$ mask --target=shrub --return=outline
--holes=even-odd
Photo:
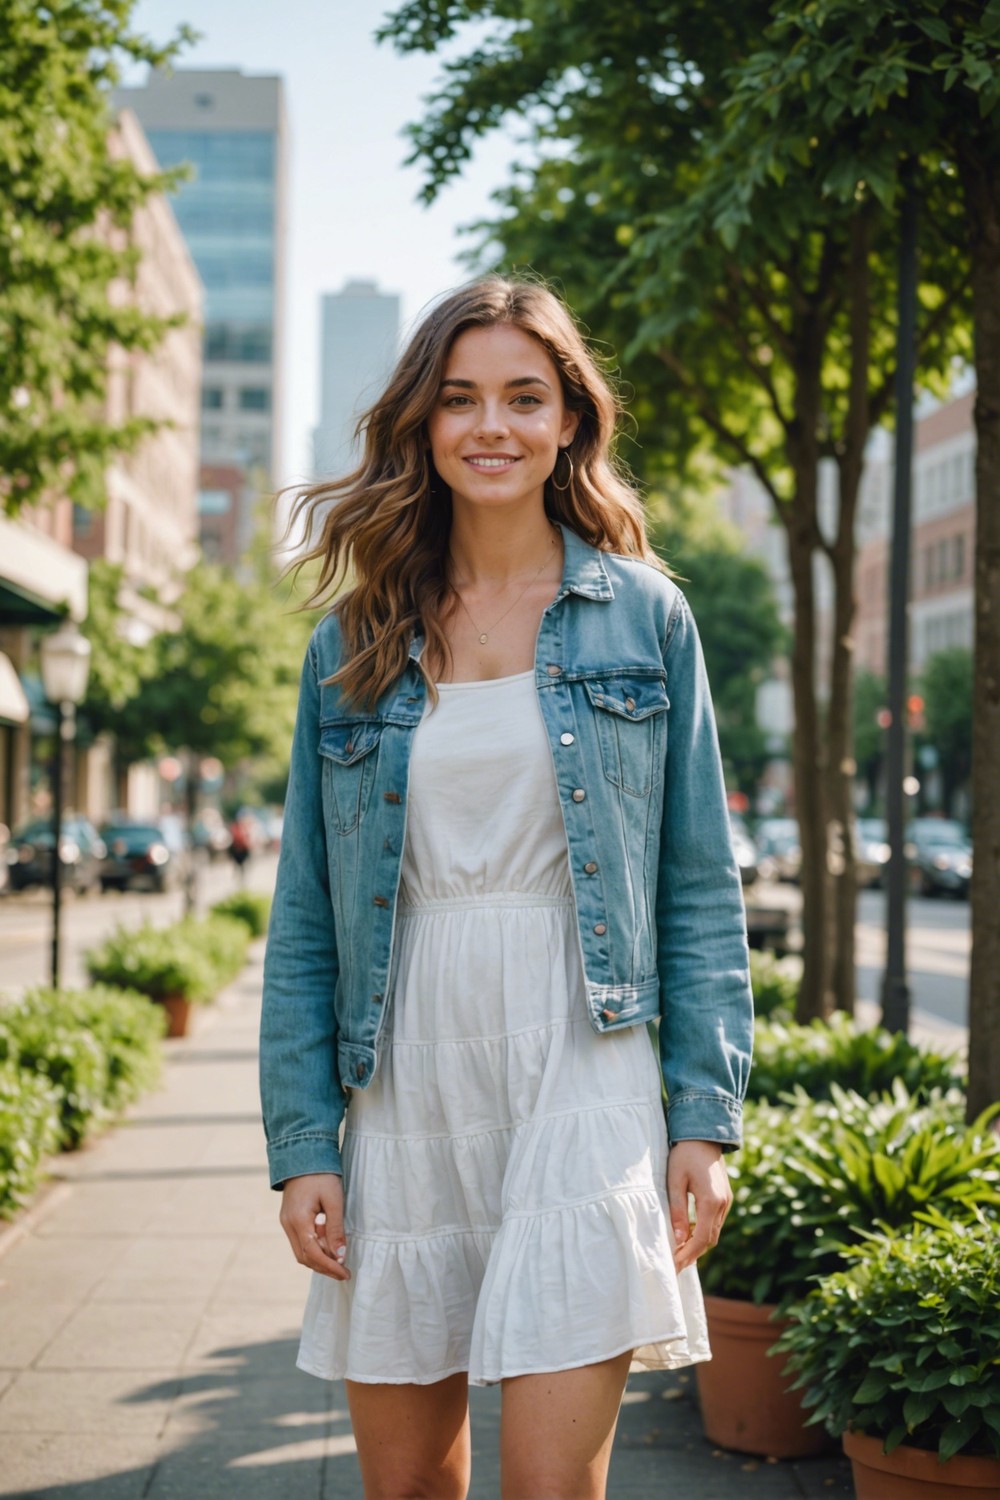
[[[875,1237],[850,1252],[850,1267],[828,1275],[788,1312],[791,1322],[778,1340],[775,1352],[786,1351],[806,1406],[816,1407],[810,1421],[823,1421],[835,1436],[850,1428],[883,1439],[886,1453],[903,1443],[935,1452],[943,1461],[958,1453],[1000,1456],[1000,1238],[995,1224],[959,1226],[937,1216],[933,1225],[916,1227],[901,1237]]]
[[[36,1186],[39,1164],[46,1155],[56,1149],[60,1137],[59,1097],[47,1077],[26,1072],[9,1060],[0,1063],[0,1217],[9,1217],[29,1199]]]
[[[704,1290],[722,1296],[783,1303],[806,1294],[810,1277],[840,1269],[840,1251],[875,1227],[901,1228],[913,1223],[918,1214],[935,1208],[957,1221],[969,1222],[985,1211],[1000,1218],[1000,1139],[986,1130],[987,1115],[966,1127],[961,1094],[935,1094],[919,1106],[898,1082],[890,1096],[876,1102],[832,1084],[830,1100],[811,1101],[802,1090],[786,1097],[786,1106],[760,1103],[747,1106],[742,1150],[726,1160],[735,1198],[721,1240],[700,1261]]]
[[[214,904],[211,909],[212,914],[222,915],[240,920],[248,927],[252,936],[257,937],[266,933],[270,914],[271,898],[266,894],[242,890],[234,893]]]
[[[42,1078],[52,1086],[58,1102],[61,1147],[71,1149],[80,1144],[93,1120],[103,1117],[109,1086],[108,1062],[97,1039],[73,1021],[64,1010],[22,1001],[4,1010],[0,1022],[0,1060]]]
[[[750,972],[755,1016],[760,1017],[779,1015],[791,1018],[794,1014],[800,983],[801,962],[794,958],[777,960],[770,955],[756,950],[750,950]]]
[[[147,922],[136,928],[119,927],[101,943],[84,955],[90,979],[115,986],[137,990],[156,1000],[172,994],[183,994],[191,1001],[209,1001],[215,992],[215,972],[207,954],[201,949],[182,939],[178,930],[182,924],[167,928],[156,928]]]
[[[753,1060],[747,1098],[776,1100],[779,1095],[799,1085],[812,1099],[829,1098],[832,1083],[868,1096],[886,1093],[898,1078],[913,1097],[926,1098],[932,1090],[947,1090],[964,1082],[960,1067],[953,1058],[916,1046],[900,1033],[892,1033],[880,1027],[864,1028],[843,1012],[835,1012],[828,1021],[817,1020],[807,1025],[774,1019],[758,1022],[755,1032]]]
[[[58,1103],[61,1147],[68,1150],[78,1146],[94,1126],[106,1121],[155,1082],[159,1067],[159,1040],[163,1031],[163,1017],[144,996],[111,989],[64,991],[40,987],[26,992],[19,1002],[0,1013],[0,1059],[51,1083]]]
[[[107,1085],[104,1102],[109,1111],[117,1113],[152,1088],[159,1078],[162,1056],[159,1044],[164,1032],[166,1019],[162,1010],[141,993],[108,986],[97,985],[86,989],[70,991],[39,988],[28,991],[22,1002],[44,1014],[63,1013],[72,1025],[90,1034],[97,1042],[107,1061]]]
[[[212,985],[213,993],[235,977],[243,967],[250,938],[248,926],[244,921],[227,915],[212,915],[203,919],[188,918],[177,924],[172,930],[176,941],[205,956],[212,971]]]

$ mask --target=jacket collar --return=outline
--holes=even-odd
[[[600,550],[586,542],[567,526],[559,522],[564,546],[564,562],[562,578],[557,599],[571,593],[602,602],[613,600],[614,592]],[[409,646],[408,655],[411,660],[418,661],[424,646],[424,636],[419,626]]]

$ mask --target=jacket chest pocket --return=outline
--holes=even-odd
[[[617,677],[585,681],[585,686],[594,715],[605,777],[615,786],[634,797],[649,797],[654,777],[661,775],[664,762],[667,722],[666,712],[669,707],[664,678],[658,675],[650,677]]]
[[[319,752],[323,762],[322,768],[324,799],[337,832],[347,835],[356,829],[367,809],[375,774],[378,747],[383,727],[379,722],[369,721],[340,722],[320,727]]]

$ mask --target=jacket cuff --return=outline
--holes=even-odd
[[[742,1142],[742,1107],[740,1102],[723,1095],[709,1093],[685,1092],[668,1103],[667,1116],[667,1128],[670,1145],[682,1140],[704,1140],[718,1143],[727,1151],[738,1149]]]
[[[342,1176],[342,1165],[338,1137],[325,1134],[310,1134],[290,1137],[280,1141],[268,1143],[267,1149],[271,1187],[276,1190],[281,1190],[288,1179],[302,1175],[318,1173],[333,1173]]]

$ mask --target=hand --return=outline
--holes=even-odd
[[[720,1145],[711,1141],[683,1140],[671,1145],[668,1158],[667,1187],[671,1221],[676,1240],[675,1267],[679,1271],[695,1263],[702,1253],[717,1242],[733,1196]],[[695,1225],[691,1226],[688,1205],[689,1192],[695,1201]]]
[[[303,1175],[288,1179],[284,1185],[280,1221],[298,1262],[313,1270],[339,1281],[350,1279],[351,1273],[342,1262],[347,1250],[343,1227],[344,1205],[343,1178],[333,1173]]]

